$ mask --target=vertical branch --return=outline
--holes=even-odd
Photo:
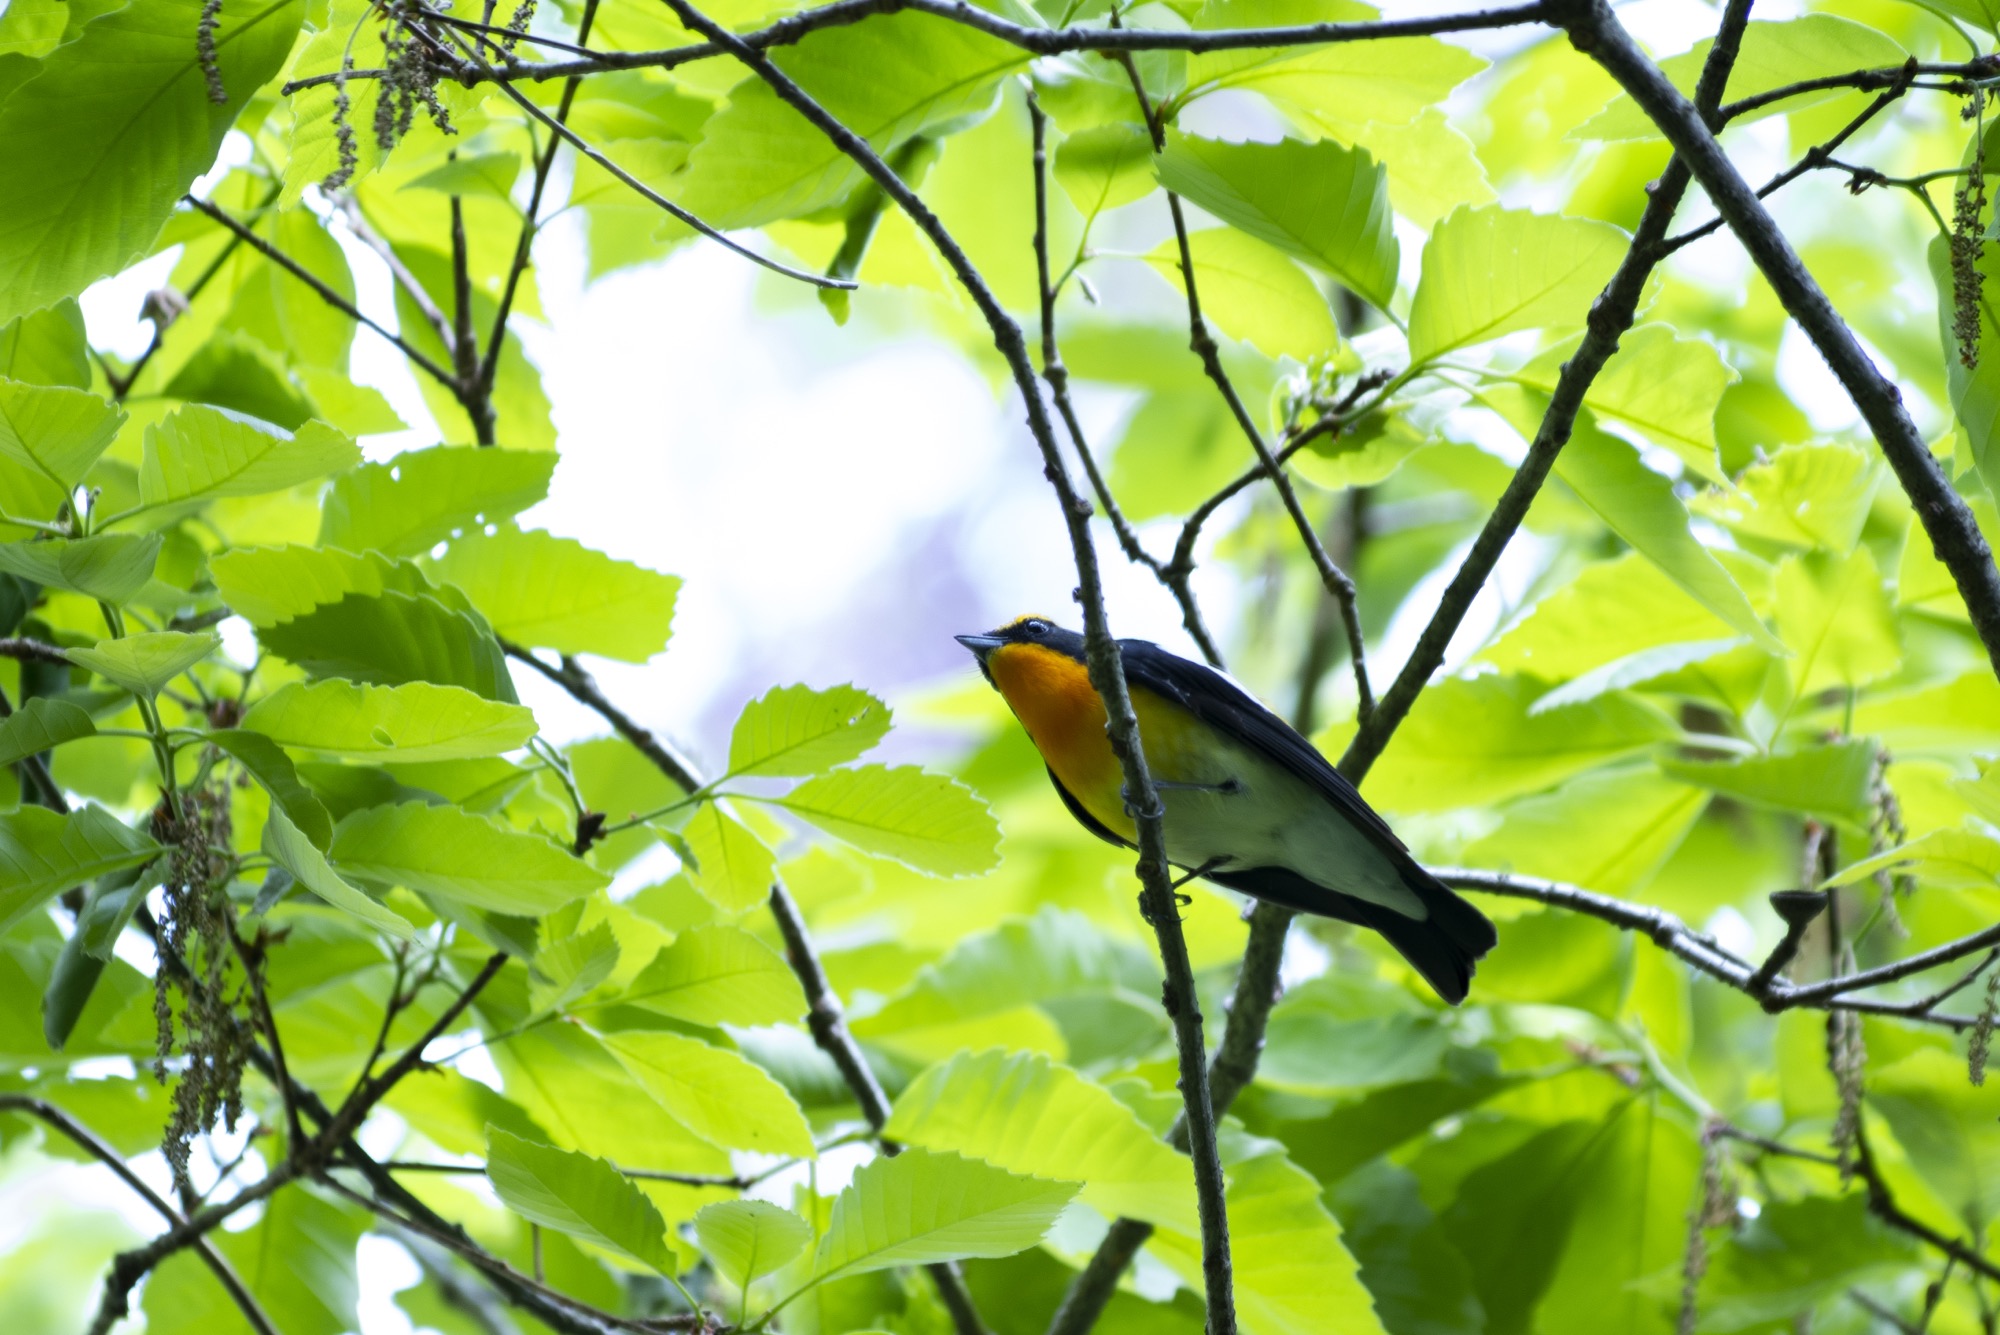
[[[451,227],[453,294],[453,326],[450,347],[457,379],[457,396],[473,427],[475,442],[483,447],[495,444],[495,415],[489,395],[484,393],[480,378],[480,358],[473,326],[472,291],[467,240],[461,197],[455,194],[449,200]]]
[[[1078,575],[1090,679],[1106,708],[1108,737],[1118,758],[1135,815],[1143,909],[1155,932],[1165,974],[1162,1003],[1175,1027],[1181,1090],[1191,1132],[1191,1150],[1200,1218],[1209,1335],[1233,1335],[1236,1330],[1224,1184],[1209,1093],[1202,1022],[1192,969],[1169,875],[1162,824],[1163,809],[1148,768],[1118,646],[1111,636],[1097,558],[1089,529],[1090,503],[1075,489],[1051,425],[1022,332],[941,221],[868,144],[824,108],[760,52],[683,0],[666,0],[682,22],[733,55],[855,162],[904,212],[937,249],[984,318],[1024,400],[1029,425],[1060,503]]]
[[[1118,506],[1085,435],[1069,394],[1068,371],[1061,358],[1056,333],[1057,284],[1052,280],[1049,251],[1046,116],[1031,88],[1026,95],[1032,128],[1036,227],[1033,240],[1039,276],[1042,374],[1092,488],[1104,510],[1124,553],[1132,561],[1148,568],[1168,588],[1181,610],[1184,626],[1210,665],[1222,667],[1222,658],[1191,591],[1190,570],[1170,568],[1148,552]]]
[[[538,233],[541,207],[561,138],[553,133],[538,160],[520,231],[477,376],[478,393],[489,404],[508,321],[522,279],[531,262],[533,243]],[[566,78],[555,116],[556,123],[566,125],[581,81],[580,75]],[[587,0],[578,27],[577,46],[588,45],[600,0]]]
[[[1692,176],[1678,155],[1654,184],[1626,257],[1591,307],[1582,343],[1564,364],[1533,443],[1446,590],[1406,664],[1359,729],[1337,768],[1358,786],[1439,665],[1459,625],[1521,523],[1567,441],[1588,390],[1632,324],[1646,282],[1658,261],[1657,252]],[[1219,1115],[1254,1078],[1272,1008],[1277,1000],[1279,970],[1292,912],[1274,904],[1258,903],[1251,916],[1249,937],[1211,1073],[1211,1093]],[[1081,1335],[1093,1326],[1122,1272],[1150,1233],[1150,1225],[1119,1219],[1070,1290],[1049,1329],[1049,1335]],[[1715,116],[1754,0],[1729,0],[1696,91],[1704,115]]]
[[[1376,705],[1366,666],[1365,644],[1358,616],[1356,588],[1348,574],[1333,562],[1301,504],[1288,472],[1272,451],[1261,430],[1243,402],[1220,359],[1220,349],[1203,316],[1191,254],[1190,238],[1180,197],[1169,189],[1166,194],[1175,234],[1187,303],[1190,344],[1255,454],[1261,468],[1277,492],[1330,597],[1338,604],[1346,633],[1357,693],[1359,717],[1367,719]],[[1124,67],[1143,114],[1156,156],[1165,150],[1165,128],[1147,92],[1129,51],[1112,56]]]

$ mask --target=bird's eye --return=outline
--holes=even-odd
[[[1038,619],[1029,619],[1023,624],[1022,629],[1025,634],[1034,637],[1040,637],[1046,635],[1052,628],[1048,622]]]

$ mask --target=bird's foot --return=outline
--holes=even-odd
[[[1189,871],[1178,879],[1172,882],[1172,887],[1176,890],[1193,880],[1204,877],[1215,871],[1220,869],[1232,860],[1227,854],[1209,859],[1199,866]],[[1184,903],[1192,901],[1186,896],[1177,896]]]
[[[1121,786],[1120,792],[1121,802],[1126,815],[1135,821],[1147,819],[1162,819],[1165,814],[1164,806],[1155,797],[1155,802],[1151,810],[1142,810],[1134,801],[1128,786]],[[1155,784],[1156,788],[1163,786]]]

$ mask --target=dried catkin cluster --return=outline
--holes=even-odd
[[[1982,327],[1981,306],[1984,276],[1980,268],[1985,242],[1983,221],[1987,199],[1984,181],[1984,132],[1975,135],[1971,162],[1956,191],[1950,253],[1953,282],[1953,328],[1960,364],[1969,369],[1977,366]],[[1983,109],[1983,95],[1977,95],[1968,107],[1968,117],[1977,118]]]
[[[192,1141],[220,1119],[232,1131],[242,1111],[241,1079],[249,1053],[249,1027],[239,1022],[237,1011],[246,993],[234,946],[234,915],[226,893],[232,825],[227,787],[210,784],[181,793],[181,815],[177,820],[162,808],[155,816],[155,836],[173,849],[164,881],[159,946],[163,960],[179,959],[186,973],[164,966],[156,974],[155,1012],[158,1025],[157,1075],[165,1083],[175,1048],[175,990],[179,995],[181,1069],[174,1086],[172,1113],[162,1147],[184,1199],[194,1192],[187,1168]]]

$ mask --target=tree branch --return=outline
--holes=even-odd
[[[1673,144],[1677,162],[1685,162],[1773,288],[1787,312],[1812,341],[1869,426],[1907,494],[1939,560],[1951,574],[1991,662],[2000,671],[2000,570],[1969,508],[1927,446],[1903,406],[1900,393],[1863,350],[1756,195],[1728,159],[1703,118],[1638,47],[1603,0],[1561,0],[1558,17],[1576,47],[1603,66]]]
[[[448,388],[457,390],[456,377],[400,336],[361,312],[357,306],[251,229],[207,201],[189,194],[183,196],[184,202],[229,229],[242,241],[257,250],[296,279],[310,288],[325,302],[388,341],[416,365]]]
[[[187,1220],[131,1170],[122,1157],[112,1148],[54,1104],[26,1095],[0,1092],[0,1111],[13,1111],[33,1116],[60,1132],[109,1169],[174,1228],[185,1227]],[[218,1280],[258,1335],[278,1335],[270,1320],[229,1263],[205,1237],[196,1236],[189,1244]]]
[[[840,0],[781,19],[760,30],[735,37],[735,42],[756,52],[795,43],[814,32],[905,11],[927,14],[969,26],[1039,56],[1084,51],[1176,51],[1197,52],[1321,45],[1500,28],[1550,22],[1548,4],[1533,3],[1424,18],[1197,31],[1068,27],[1051,29],[1015,24],[962,0]],[[515,61],[466,73],[476,82],[550,79],[642,68],[665,69],[734,52],[733,46],[712,40],[674,48],[640,52],[600,52],[576,60],[535,63]],[[288,82],[281,91],[284,95],[334,82],[337,75],[323,74]],[[347,70],[346,79],[384,76],[383,70]]]

